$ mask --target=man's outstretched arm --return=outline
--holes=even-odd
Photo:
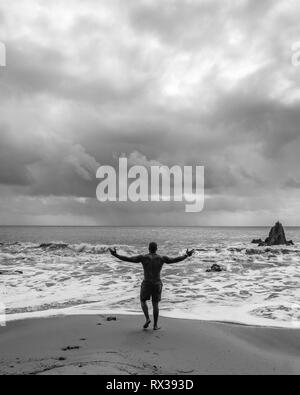
[[[172,264],[181,262],[185,260],[193,255],[195,250],[187,250],[185,255],[179,257],[173,258],[172,258],[165,256],[163,257],[164,263],[168,264]]]
[[[142,256],[129,257],[120,255],[117,253],[116,248],[112,249],[109,249],[109,250],[111,254],[112,255],[118,259],[119,259],[126,262],[135,263],[140,263],[142,259]]]

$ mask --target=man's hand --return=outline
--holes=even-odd
[[[195,250],[194,249],[192,250],[188,250],[187,248],[186,253],[186,254],[189,258],[190,257],[194,254]]]
[[[117,251],[116,248],[109,248],[109,250],[111,254],[111,255],[116,256],[117,255]]]

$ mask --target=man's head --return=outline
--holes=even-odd
[[[156,253],[158,248],[157,243],[153,242],[152,241],[149,245],[149,252],[154,254]]]

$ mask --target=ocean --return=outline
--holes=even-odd
[[[250,243],[253,238],[266,238],[270,228],[222,228],[180,227],[176,228],[116,227],[0,227],[0,303],[4,310],[6,321],[30,317],[42,317],[59,314],[99,314],[104,313],[129,314],[140,313],[139,290],[143,274],[141,265],[121,262],[111,256],[108,251],[109,247],[116,246],[121,254],[135,255],[147,252],[148,243],[155,240],[159,245],[159,254],[174,256],[182,254],[186,248],[196,248],[196,254],[186,261],[175,265],[165,266],[162,273],[164,288],[161,314],[166,317],[227,322],[263,326],[300,328],[300,228],[286,228],[287,238],[294,240],[295,246],[288,247],[260,248]],[[219,273],[207,273],[213,263],[221,265],[225,271]]]

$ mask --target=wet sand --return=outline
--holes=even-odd
[[[161,319],[162,330],[157,332],[141,330],[144,321],[142,316],[118,316],[116,321],[107,321],[107,316],[71,316],[42,319],[36,319],[13,322],[0,329],[0,374],[43,374],[47,375],[82,374],[112,375],[171,374],[181,375],[188,374],[300,374],[300,330],[261,328],[236,325],[185,320]]]

